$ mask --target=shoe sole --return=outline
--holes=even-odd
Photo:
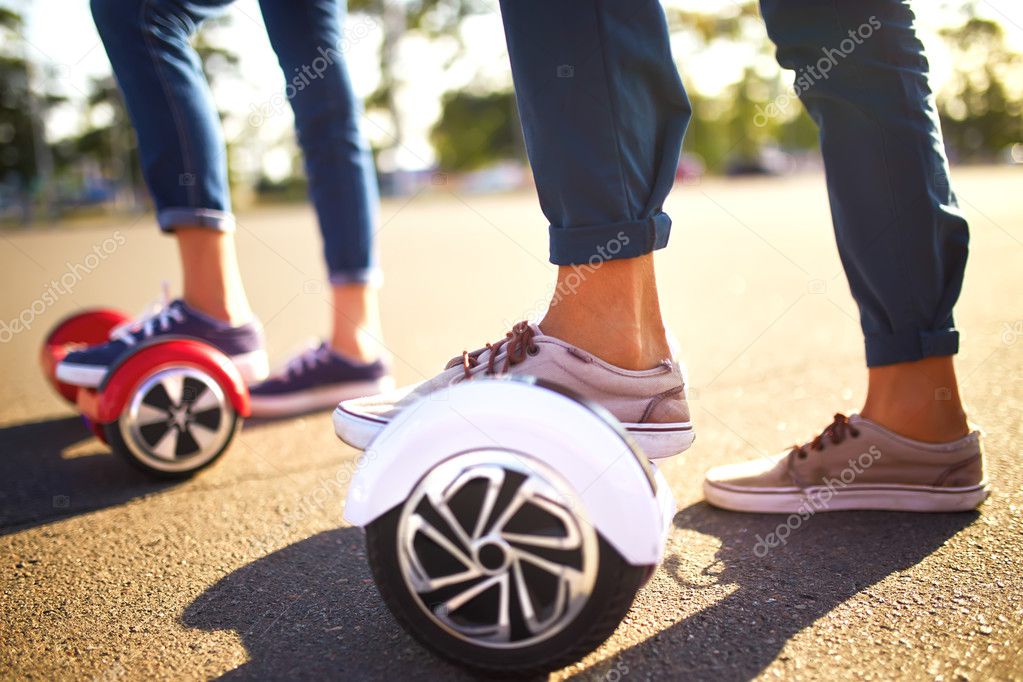
[[[90,388],[96,388],[102,383],[109,370],[109,366],[88,365],[63,361],[56,366],[55,376],[58,382],[69,385]],[[229,357],[233,364],[237,367],[242,378],[246,384],[253,384],[265,380],[269,375],[269,361],[266,352],[261,350],[249,352]]]
[[[663,425],[624,423],[622,425],[649,460],[662,459],[675,456],[682,453],[690,447],[695,439],[695,432],[690,422]],[[388,424],[388,420],[352,412],[339,404],[333,414],[333,422],[337,436],[345,443],[359,450],[367,449],[374,439]]]
[[[286,417],[334,408],[340,401],[354,399],[394,390],[394,380],[388,376],[379,380],[341,383],[287,395],[264,396],[251,394],[250,399],[252,417],[267,418]]]
[[[780,490],[774,489],[737,490],[704,480],[703,490],[706,501],[713,506],[732,511],[756,513],[776,513],[799,514],[833,511],[867,510],[925,512],[953,512],[973,510],[987,498],[990,489],[987,483],[964,487],[911,486],[892,484],[853,484],[837,489],[821,485],[801,490],[796,488]]]
[[[74,386],[94,388],[100,385],[108,372],[108,366],[98,366],[64,362],[62,361],[56,366],[55,377],[58,382]]]

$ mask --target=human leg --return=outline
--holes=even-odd
[[[514,0],[501,5],[523,130],[542,209],[549,222],[551,261],[560,266],[554,299],[541,325],[545,331],[588,350],[611,363],[631,369],[647,369],[669,355],[658,303],[651,252],[667,245],[671,222],[662,205],[672,186],[682,140],[691,110],[671,55],[664,12],[657,2],[582,3]]]
[[[928,81],[927,59],[913,28],[913,14],[907,2],[891,0],[852,3],[761,0],[762,12],[782,66],[796,70],[796,91],[818,125],[838,246],[853,295],[860,309],[868,369],[868,393],[862,412],[849,418],[839,414],[817,439],[775,457],[709,471],[704,489],[710,503],[742,511],[800,512],[802,508],[952,511],[973,508],[987,496],[979,431],[971,432],[958,391],[952,357],[959,348],[951,311],[960,291],[967,253],[968,230],[949,187],[948,168]],[[862,456],[868,467],[854,467]]]
[[[526,374],[562,385],[602,405],[618,418],[651,458],[671,456],[685,450],[694,439],[685,396],[684,371],[670,355],[656,293],[652,252],[666,245],[671,223],[662,206],[672,184],[690,108],[670,52],[665,14],[657,2],[592,2],[537,0],[512,0],[501,5],[524,134],[542,208],[550,224],[551,261],[559,266],[557,287],[540,326],[520,323],[502,341],[452,359],[444,372],[429,381],[398,393],[342,403],[334,419],[340,435],[355,447],[363,447],[399,412],[438,388],[493,373]]]
[[[951,312],[960,292],[967,254],[968,229],[950,188],[948,165],[929,85],[926,55],[913,27],[914,16],[907,1],[879,0],[864,3],[800,2],[765,0],[762,5],[769,32],[778,46],[778,61],[807,82],[799,96],[818,125],[838,246],[854,297],[859,305],[869,368],[902,365],[898,370],[871,371],[871,405],[880,419],[887,415],[885,394],[898,388],[900,383],[882,380],[896,373],[912,381],[934,373],[935,362],[921,363],[924,358],[949,357],[958,351],[958,335]],[[954,392],[954,375],[943,372],[949,391],[930,391],[920,409],[941,411],[957,422],[959,436],[967,432],[958,398],[946,399],[946,392]]]
[[[204,0],[200,2],[176,2],[169,0],[123,3],[110,0],[92,0],[93,15],[122,92],[138,138],[142,170],[157,209],[157,220],[162,230],[178,235],[186,304],[219,320],[235,324],[247,321],[252,316],[239,273],[233,246],[234,217],[231,213],[224,144],[219,120],[198,56],[188,41],[203,20],[219,14],[230,3],[225,0]]]
[[[297,137],[304,156],[310,193],[319,223],[334,305],[333,327],[330,340],[333,349],[357,361],[369,362],[382,356],[376,292],[379,276],[373,253],[373,232],[377,214],[378,194],[372,157],[360,130],[361,106],[353,92],[343,53],[344,3],[334,0],[294,3],[281,0],[260,1],[269,36],[286,79],[284,94],[294,110]]]
[[[163,306],[111,335],[109,342],[68,353],[55,370],[60,381],[81,386],[98,386],[120,359],[151,337],[165,335],[201,338],[230,357],[248,382],[260,381],[269,373],[262,331],[252,316],[241,281],[233,241],[234,219],[230,212],[223,143],[218,119],[198,58],[188,40],[201,22],[220,12],[227,3],[221,0],[184,3],[168,0],[151,0],[125,3],[108,0],[92,0],[92,11],[137,133],[143,173],[154,198],[160,228],[177,236],[184,280],[184,299],[163,302]]]

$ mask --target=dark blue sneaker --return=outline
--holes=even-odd
[[[119,327],[110,333],[110,342],[71,352],[57,365],[56,378],[63,383],[85,387],[98,387],[106,376],[109,369],[140,344],[154,337],[168,336],[194,338],[212,345],[228,356],[238,368],[246,383],[262,381],[269,375],[269,366],[262,333],[256,320],[235,327],[197,311],[179,299],[170,302],[136,320]]]
[[[253,416],[262,417],[278,417],[295,415],[317,410],[334,409],[340,401],[374,394],[393,389],[394,383],[381,359],[367,364],[356,363],[336,353],[324,342],[317,347],[311,347],[290,360],[280,373],[264,382],[250,388],[251,407]]]

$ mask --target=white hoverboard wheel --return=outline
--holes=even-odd
[[[345,517],[365,527],[369,562],[381,596],[402,626],[421,643],[448,659],[487,673],[541,673],[572,663],[596,648],[613,633],[662,555],[674,504],[663,477],[648,463],[609,414],[556,389],[527,380],[470,381],[431,395],[406,410],[369,446],[351,489]]]

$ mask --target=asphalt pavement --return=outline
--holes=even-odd
[[[786,517],[728,513],[701,502],[700,477],[711,466],[763,456],[816,434],[836,411],[854,411],[863,395],[865,376],[857,316],[835,252],[823,180],[819,176],[692,182],[674,191],[667,206],[676,223],[669,248],[657,255],[662,303],[689,365],[697,440],[691,451],[663,466],[679,504],[664,562],[613,637],[585,660],[551,676],[599,680],[893,679],[926,680],[1023,679],[1023,457],[1023,170],[967,168],[954,173],[960,201],[972,228],[971,258],[957,318],[964,345],[957,364],[971,417],[984,428],[992,497],[976,512],[958,514],[820,513],[800,524],[783,544],[760,556],[756,539],[774,531]],[[102,303],[135,312],[159,295],[161,278],[179,281],[174,246],[146,216],[94,220],[67,226],[0,230],[0,553],[0,679],[459,679],[465,673],[431,656],[402,632],[383,605],[368,573],[362,532],[341,522],[345,476],[358,454],[335,440],[328,413],[272,422],[249,421],[223,461],[186,483],[155,483],[110,454],[43,382],[35,359],[46,330],[66,313]],[[546,262],[546,226],[531,193],[479,197],[440,185],[429,192],[384,202],[378,235],[386,280],[383,295],[384,331],[400,383],[425,379],[462,351],[499,339],[513,322],[540,314],[553,285],[553,267]],[[307,206],[241,211],[238,238],[244,276],[277,362],[307,336],[323,334],[330,318],[314,216]]]

